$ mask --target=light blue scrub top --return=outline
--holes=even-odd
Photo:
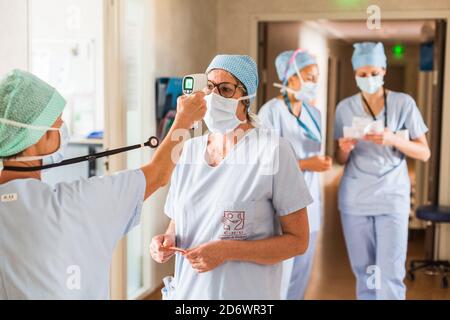
[[[298,169],[294,153],[289,143],[267,129],[253,129],[244,136],[217,167],[212,167],[207,164],[205,158],[208,135],[192,139],[185,144],[181,158],[172,176],[171,185],[164,212],[175,222],[176,230],[177,246],[186,249],[193,248],[208,242],[218,240],[258,240],[281,235],[280,217],[293,213],[309,205],[312,200],[302,175]],[[191,266],[188,260],[177,253],[174,284],[175,288],[172,298],[177,300],[182,299],[280,299],[281,264],[263,265],[240,261],[228,261],[211,271],[199,274]],[[295,194],[289,190],[296,190]]]
[[[370,142],[360,140],[351,153],[342,178],[339,190],[339,208],[343,213],[362,216],[385,214],[407,214],[410,210],[410,182],[405,155],[391,147],[376,145]],[[418,108],[412,97],[403,93],[388,91],[387,95],[388,115],[388,126],[391,131],[395,132],[405,129],[409,130],[410,139],[417,139],[428,131]],[[365,111],[360,93],[340,101],[337,107],[336,112],[334,136],[336,140],[343,137],[343,127],[352,125],[352,117],[373,117]],[[384,109],[377,116],[377,120],[384,120]]]
[[[260,110],[258,115],[265,127],[275,130],[284,138],[290,142],[294,150],[297,160],[305,159],[320,155],[321,149],[321,143],[312,140],[307,137],[303,128],[301,128],[296,119],[289,111],[283,100],[275,98],[266,103]],[[319,231],[322,211],[322,206],[320,184],[320,178],[318,173],[310,171],[304,171],[303,173],[305,180],[314,200],[314,201],[308,208],[308,215],[310,226],[310,233]],[[318,131],[309,114],[305,109],[301,111],[300,120],[314,133],[316,137],[321,137]],[[317,108],[311,107],[309,109],[317,124],[321,127],[321,113]],[[294,190],[296,189],[290,189],[287,184],[287,189]]]
[[[141,169],[119,173],[111,176],[99,177],[68,183],[59,183],[53,188],[37,179],[16,180],[0,185],[0,300],[5,299],[109,299],[109,272],[112,254],[117,242],[133,227],[139,222],[146,186],[145,177]],[[6,201],[18,197],[15,201]]]

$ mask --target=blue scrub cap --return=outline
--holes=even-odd
[[[352,64],[354,70],[364,66],[374,66],[383,68],[387,68],[387,57],[386,57],[383,44],[380,42],[376,43],[370,42],[363,42],[354,44],[354,50],[352,58]]]
[[[291,50],[289,51],[285,51],[278,55],[275,61],[276,70],[280,81],[284,81],[288,79],[297,73],[296,67],[293,61],[295,54],[295,61],[300,71],[306,67],[310,65],[317,64],[317,61],[315,57],[307,51],[299,49],[295,51]]]
[[[250,95],[256,94],[257,89],[259,80],[258,75],[258,71],[256,62],[250,57],[245,55],[217,55],[211,62],[206,71],[207,73],[215,69],[221,69],[227,71],[233,75],[243,83],[247,90],[247,94]],[[252,97],[251,102],[255,99]]]

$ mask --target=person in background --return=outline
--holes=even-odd
[[[281,136],[290,142],[294,150],[299,170],[303,171],[306,182],[314,200],[312,204],[308,206],[308,218],[310,225],[310,236],[308,250],[303,254],[290,259],[283,262],[283,278],[281,294],[282,299],[304,299],[305,292],[310,278],[322,212],[321,190],[319,173],[329,171],[332,165],[332,158],[321,155],[322,140],[321,127],[321,111],[312,106],[312,101],[316,100],[319,71],[315,57],[306,51],[299,49],[295,51],[286,51],[277,56],[275,63],[277,74],[282,83],[280,95],[266,103],[259,112],[259,116],[264,126],[277,131]],[[298,190],[286,186],[290,193],[297,194]]]
[[[171,221],[166,233],[153,238],[150,250],[154,260],[160,263],[168,261],[177,251],[172,247],[177,246],[181,252],[176,255],[175,278],[168,282],[167,299],[280,299],[281,261],[307,251],[309,235],[307,207],[312,201],[302,174],[298,169],[292,148],[287,141],[262,128],[257,128],[256,117],[249,112],[250,103],[256,94],[258,79],[256,63],[249,56],[233,55],[217,55],[206,70],[208,75],[206,124],[210,132],[187,142],[173,176],[165,210]],[[288,192],[295,188],[296,193]]]
[[[356,83],[361,92],[345,99],[338,104],[335,119],[336,159],[339,164],[346,165],[339,189],[339,206],[345,239],[352,269],[356,279],[356,294],[358,299],[405,299],[406,289],[404,283],[408,233],[408,221],[410,209],[410,181],[407,168],[406,157],[423,161],[427,161],[431,155],[425,135],[428,130],[414,100],[407,94],[389,90],[384,87],[384,78],[386,74],[387,60],[382,43],[363,42],[354,44],[352,60]],[[374,130],[367,132],[361,140],[344,135],[344,127],[352,127],[353,117],[363,118],[383,123],[383,129],[379,132]],[[407,130],[407,138],[402,137],[398,133],[403,130]],[[375,276],[375,280],[370,286],[368,279]]]

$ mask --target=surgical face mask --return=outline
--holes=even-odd
[[[63,161],[65,157],[65,152],[70,139],[70,137],[67,125],[63,123],[59,131],[60,137],[60,145],[58,149],[53,153],[44,157],[42,160],[44,165],[59,163]]]
[[[207,111],[205,115],[204,120],[209,130],[214,133],[220,133],[224,134],[228,132],[232,131],[238,127],[239,125],[247,122],[246,120],[242,121],[238,118],[236,114],[238,105],[240,101],[247,100],[255,96],[255,95],[248,96],[237,99],[229,98],[225,98],[213,92],[205,97],[207,105]]]
[[[301,101],[312,101],[316,99],[317,95],[317,84],[313,82],[307,81],[309,82],[303,82],[301,86],[301,89],[296,92],[295,95],[296,100]]]
[[[274,84],[275,87],[280,87],[282,92],[285,91],[290,93],[294,95],[295,99],[298,101],[302,101],[309,102],[315,100],[317,97],[317,84],[313,82],[307,81],[309,82],[303,82],[300,90],[295,90],[289,87],[277,84]]]
[[[67,125],[63,123],[59,131],[60,141],[60,146],[56,151],[51,154],[45,156],[42,160],[42,164],[43,166],[55,164],[60,163],[64,160],[65,156],[65,152],[70,139],[70,137]],[[42,170],[41,173],[41,181],[51,185],[53,185],[58,181],[55,181],[55,175],[51,175],[51,170]]]
[[[378,76],[360,77],[357,76],[355,77],[357,85],[359,89],[366,93],[371,94],[373,94],[377,92],[384,84],[384,79],[383,75],[376,75]]]
[[[50,154],[46,155],[38,156],[21,156],[10,159],[7,161],[27,162],[32,161],[42,160],[44,165],[48,165],[61,162],[64,158],[64,153],[66,148],[69,141],[69,134],[68,129],[64,121],[60,128],[46,127],[39,127],[31,125],[25,124],[19,124],[9,120],[9,125],[14,125],[33,130],[50,131],[58,131],[60,139],[60,143],[58,149],[54,152]]]

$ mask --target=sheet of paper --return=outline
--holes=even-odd
[[[362,139],[366,134],[371,133],[379,133],[383,132],[384,128],[384,122],[381,120],[377,120],[375,121],[369,118],[361,117],[354,117],[352,120],[352,127],[343,127],[344,138]]]

